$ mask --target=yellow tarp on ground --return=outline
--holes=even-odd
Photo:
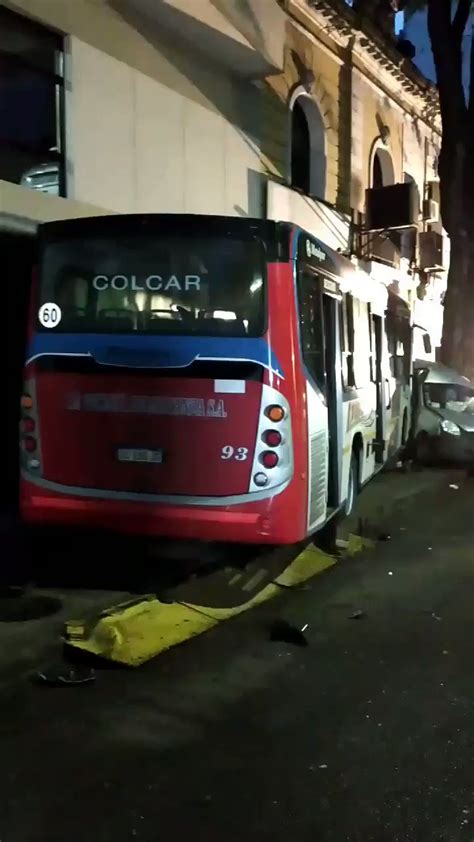
[[[248,601],[230,608],[221,608],[181,602],[162,603],[153,596],[144,596],[133,601],[112,607],[89,621],[69,621],[66,625],[66,639],[69,645],[109,660],[133,666],[137,666],[167,650],[212,628],[219,624],[275,597],[286,587],[295,587],[336,564],[337,558],[326,553],[310,543],[272,583],[266,585]],[[375,543],[351,534],[346,551],[351,556],[373,546]]]
[[[168,604],[159,602],[156,598],[142,598],[141,601],[114,606],[98,617],[95,623],[81,625],[80,621],[73,621],[66,624],[66,639],[71,646],[110,660],[133,666],[137,666],[184,641],[203,633],[216,625],[217,621],[196,610],[177,603]]]

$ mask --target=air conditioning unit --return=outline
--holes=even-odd
[[[433,231],[423,232],[419,234],[419,265],[421,270],[433,272],[439,271],[444,269],[443,260],[443,237],[440,233]]]
[[[407,182],[387,186],[380,188],[373,188],[366,191],[366,218],[365,231],[379,231],[400,230],[412,227],[417,227],[419,219],[419,195],[417,186],[415,182]]]
[[[439,202],[433,199],[429,198],[424,200],[423,205],[423,218],[424,222],[429,223],[438,223],[440,220],[440,207]]]

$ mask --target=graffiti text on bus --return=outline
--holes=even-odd
[[[92,283],[93,287],[98,291],[104,291],[109,289],[113,289],[119,291],[129,290],[134,291],[151,291],[151,292],[176,290],[181,291],[200,290],[201,286],[201,277],[197,275],[186,275],[181,278],[175,275],[168,277],[163,277],[159,275],[150,275],[144,278],[140,278],[135,275],[126,276],[122,275],[106,276],[108,275],[98,275],[93,278]]]
[[[211,399],[155,396],[95,393],[72,393],[67,396],[66,403],[68,409],[72,411],[137,414],[218,418],[226,418],[227,414],[223,399]]]

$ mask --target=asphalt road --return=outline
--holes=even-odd
[[[312,581],[309,588],[289,593],[133,671],[114,669],[99,672],[96,685],[58,690],[41,688],[27,681],[20,652],[18,670],[12,669],[11,651],[4,675],[0,656],[0,842],[108,842],[192,839],[213,842],[457,842],[474,840],[474,645],[473,622],[474,564],[474,480],[457,483],[448,475],[435,491],[408,498],[390,521],[391,538],[366,555],[337,565]],[[281,617],[300,628],[308,623],[306,648],[270,640],[269,626]],[[42,633],[36,621],[15,637],[0,625],[0,647],[32,646],[31,635]],[[406,476],[407,493],[414,479]],[[361,619],[349,619],[356,612],[363,612]]]

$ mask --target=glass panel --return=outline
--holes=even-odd
[[[0,140],[0,179],[19,184],[36,190],[54,195],[59,195],[59,162],[50,156],[24,151],[7,145],[3,145]]]
[[[472,412],[474,408],[474,389],[456,384],[425,384],[424,388],[425,404],[431,408],[440,409],[447,409],[452,412]]]
[[[27,68],[9,63],[0,55],[0,139],[27,148],[46,152],[56,145],[56,95],[55,84],[48,78]]]
[[[59,160],[61,129],[61,116],[59,102],[63,85],[54,78],[62,72],[61,51],[62,41],[61,37],[0,6],[0,178],[29,188],[56,195],[60,193],[62,164]]]
[[[265,330],[265,252],[263,244],[257,240],[239,241],[233,239],[172,237],[165,240],[138,235],[126,238],[99,238],[62,240],[45,246],[42,264],[41,303],[53,302],[61,306],[62,318],[57,330],[76,332],[185,334],[235,336],[260,336]]]
[[[354,358],[354,370],[355,382],[357,387],[362,387],[370,383],[371,377],[371,369],[370,365],[371,357],[371,339],[369,329],[369,307],[367,303],[353,297],[354,340],[355,345]]]
[[[35,24],[24,17],[1,7],[0,12],[0,52],[5,56],[20,62],[31,64],[41,70],[52,74],[57,72],[56,61],[56,51],[61,50],[61,38],[54,33]]]
[[[322,308],[321,283],[318,276],[306,270],[301,270],[299,277],[298,291],[299,303],[300,329],[301,343],[304,362],[320,389],[325,393],[326,387],[325,346],[324,339],[324,320]]]

